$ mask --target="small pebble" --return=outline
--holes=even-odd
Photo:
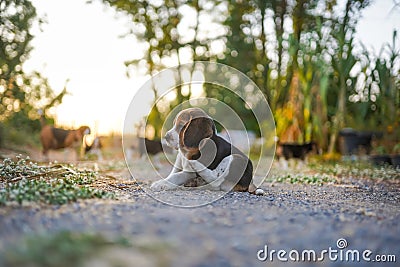
[[[264,195],[265,193],[263,189],[259,188],[257,188],[255,192],[255,195]]]

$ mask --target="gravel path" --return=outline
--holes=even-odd
[[[57,232],[61,230],[102,233],[107,236],[124,236],[136,245],[131,248],[99,254],[98,259],[89,261],[87,266],[109,266],[104,264],[104,258],[111,258],[121,266],[282,266],[276,255],[272,263],[269,258],[264,263],[257,258],[257,252],[267,245],[269,250],[298,250],[301,254],[303,250],[315,250],[319,256],[321,251],[330,247],[337,249],[337,239],[344,238],[348,243],[347,249],[362,251],[368,249],[372,251],[371,259],[377,254],[388,254],[397,256],[397,263],[372,263],[368,266],[400,266],[400,187],[398,181],[374,181],[366,179],[348,180],[340,185],[326,184],[322,186],[284,183],[264,183],[262,187],[267,193],[263,196],[256,196],[245,193],[228,193],[220,199],[206,206],[195,208],[178,208],[163,204],[155,200],[132,183],[114,190],[118,192],[118,200],[88,200],[61,206],[42,206],[6,207],[0,208],[0,249],[15,243],[26,235]],[[217,196],[219,192],[204,190],[176,190],[165,192],[160,192],[158,196],[176,202],[186,198],[197,200]],[[326,254],[324,262],[301,262],[300,266],[365,266],[366,262],[352,263],[341,261],[330,261]],[[126,171],[121,171],[118,178],[123,186],[126,181]],[[143,187],[148,187],[150,181],[143,181]],[[299,262],[288,261],[294,266],[299,266]]]

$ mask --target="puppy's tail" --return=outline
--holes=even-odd
[[[257,188],[252,182],[249,186],[248,191],[249,193],[257,195],[264,195],[265,193],[263,189],[259,188]]]
[[[45,114],[44,110],[40,109],[39,108],[38,113],[41,117],[40,120],[42,129],[47,123],[46,122],[45,115]]]

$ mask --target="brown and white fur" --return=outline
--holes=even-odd
[[[71,148],[78,147],[82,145],[84,135],[90,134],[90,128],[87,126],[82,126],[75,130],[67,130],[59,128],[54,127],[46,124],[43,114],[41,120],[42,127],[40,135],[40,139],[42,144],[43,149],[42,152],[45,160],[49,160],[48,154],[49,150],[54,150],[66,148]]]
[[[151,185],[151,189],[156,190],[164,190],[173,189],[185,184],[196,178],[200,177],[215,190],[230,191],[247,191],[251,193],[260,194],[264,193],[262,189],[257,189],[252,180],[253,174],[253,167],[249,158],[238,149],[221,137],[216,134],[214,122],[201,108],[190,108],[182,111],[175,118],[173,128],[166,133],[165,138],[168,145],[179,151],[177,156],[173,169],[167,178],[155,182]]]

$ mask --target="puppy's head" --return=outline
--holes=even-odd
[[[182,152],[192,154],[199,151],[199,147],[203,139],[210,138],[215,132],[215,126],[213,121],[202,109],[198,108],[190,108],[182,111],[175,117],[173,128],[166,133],[165,138],[168,145],[176,149],[181,149]]]
[[[90,128],[87,126],[81,126],[80,128],[76,130],[75,135],[75,140],[77,141],[81,141],[84,135],[87,135],[91,133]]]

